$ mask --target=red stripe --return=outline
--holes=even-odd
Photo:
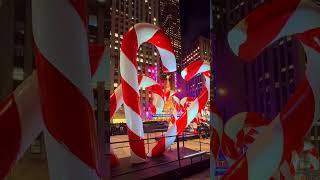
[[[157,94],[163,98],[164,96],[164,94],[161,86],[157,84],[150,86],[145,89],[148,90],[156,94]]]
[[[213,128],[211,127],[212,129],[211,130],[213,133],[210,140],[210,148],[215,158],[216,159],[217,159],[220,145],[220,141],[218,132]]]
[[[12,167],[17,158],[21,144],[21,129],[19,117],[19,113],[13,96],[12,94],[11,96],[1,103],[0,104],[0,140],[1,144],[0,151],[0,179],[4,179]]]
[[[259,114],[257,113],[249,112],[246,114],[245,125],[247,127],[255,127],[264,126],[270,123],[270,120],[267,119],[263,117]]]
[[[125,34],[122,41],[121,49],[122,51],[127,57],[134,65],[137,69],[137,64],[136,59],[138,50],[139,46],[138,48],[137,36],[135,31],[133,27],[132,29]],[[131,77],[134,78],[136,77]]]
[[[202,88],[202,92],[198,99],[199,108],[199,112],[201,109],[204,109],[208,100],[208,91],[206,87],[204,85]]]
[[[248,180],[248,165],[246,156],[243,156],[238,160],[230,167],[226,173],[221,179],[222,180]]]
[[[278,35],[288,20],[295,10],[301,0],[272,0],[272,1],[263,5],[259,7],[244,20],[247,24],[247,41],[240,46],[239,56],[248,60],[252,60]]]
[[[110,97],[110,117],[114,117],[113,116],[116,110],[117,102],[116,96],[114,92]]]
[[[168,51],[172,53],[173,54],[174,54],[174,50],[170,40],[168,37],[163,31],[159,30],[146,42],[153,44],[155,46],[159,47]]]
[[[237,149],[236,144],[234,142],[229,136],[224,133],[222,135],[222,144],[221,144],[223,152],[224,152],[224,154],[233,159],[238,159],[240,156],[241,155]]]
[[[165,139],[166,138],[162,137],[161,138],[154,148],[152,149],[151,153],[152,157],[156,157],[162,155],[165,150]]]
[[[320,52],[320,46],[314,39],[314,37],[316,37],[320,38],[320,28],[315,28],[317,29],[313,29],[300,34],[297,34],[296,37],[303,42],[303,43],[316,50],[319,52]]]
[[[75,86],[67,79],[45,59],[39,51],[36,54],[37,71],[38,75],[42,107],[45,125],[52,136],[60,143],[64,145],[74,154],[91,168],[96,169],[96,157],[97,139],[96,128],[92,107],[76,86]]]
[[[176,122],[177,128],[177,133],[180,134],[178,133],[183,132],[184,128],[185,129],[187,125],[187,120],[188,116],[187,111],[185,111]]]
[[[121,78],[122,90],[123,97],[124,101],[124,103],[128,106],[135,112],[139,115],[140,115],[140,106],[139,108],[140,102],[140,96],[125,80]]]
[[[315,106],[314,96],[311,88],[309,84],[307,79],[304,79],[300,84],[297,89],[293,96],[291,97],[286,105],[280,113],[280,117],[284,134],[284,142],[283,149],[284,147],[283,156],[283,160],[288,159],[290,155],[292,150],[299,148],[300,142],[303,141],[306,134],[311,127],[312,126],[315,109],[314,104]]]
[[[129,129],[128,130],[128,134],[130,142],[129,143],[130,147],[132,147],[131,150],[137,155],[141,158],[146,159],[146,157],[144,145],[144,140]]]
[[[202,60],[199,60],[195,61],[186,67],[187,71],[187,73],[185,77],[185,80],[188,81],[192,79],[198,72],[201,67],[203,63],[203,61]]]

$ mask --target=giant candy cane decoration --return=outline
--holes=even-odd
[[[204,75],[206,80],[201,93],[195,100],[191,102],[190,106],[187,109],[176,122],[176,124],[172,126],[169,127],[165,135],[167,137],[161,137],[159,141],[156,145],[152,150],[150,156],[153,156],[152,157],[161,155],[166,149],[168,149],[175,140],[177,134],[180,134],[185,129],[187,125],[191,123],[193,119],[197,117],[198,112],[200,112],[205,106],[207,102],[209,97],[210,85],[210,80],[209,76],[210,68],[210,64],[206,62],[199,60],[192,63],[184,69],[181,73],[182,77],[187,81],[191,79],[195,76],[199,74],[203,74]]]
[[[124,36],[121,47],[120,56],[120,68],[121,80],[125,114],[127,122],[128,130],[128,135],[130,143],[131,153],[131,159],[132,163],[139,163],[145,161],[146,157],[143,137],[144,139],[143,125],[142,120],[140,114],[140,101],[137,64],[136,58],[139,46],[146,42],[154,45],[158,50],[162,61],[163,67],[164,72],[172,72],[176,70],[176,61],[170,41],[164,33],[157,27],[153,25],[145,23],[140,23],[133,26]]]
[[[153,106],[155,110],[153,113],[158,113],[162,112],[164,105],[164,95],[162,89],[162,87],[156,82],[152,79],[146,76],[140,75],[139,74],[138,81],[139,85],[139,89],[143,89],[150,90],[152,93],[153,97],[152,106]],[[122,85],[120,84],[114,91],[114,92],[110,97],[110,117],[112,118],[114,115],[119,109],[124,102],[123,101]]]
[[[0,141],[3,145],[0,149],[0,179],[4,179],[17,160],[19,160],[33,141],[40,133],[44,128],[42,120],[42,116],[39,96],[38,93],[38,88],[37,77],[34,71],[31,76],[26,79],[10,96],[0,104]],[[28,104],[32,102],[32,105]]]
[[[93,95],[91,85],[91,80],[88,49],[86,13],[85,14],[86,0],[80,0],[76,1],[70,0],[32,0],[32,11],[33,33],[38,52],[36,60],[40,94],[44,120],[46,128],[45,133],[48,161],[51,179],[98,179],[97,156],[97,141],[96,126],[92,107],[93,103]]]
[[[257,9],[237,25],[229,34],[229,43],[233,51],[243,59],[249,60],[258,55],[266,47],[280,38],[289,35],[293,35],[299,39],[304,48],[308,60],[306,70],[306,77],[299,85],[295,93],[278,115],[257,138],[255,142],[249,146],[249,148],[245,155],[236,162],[229,170],[224,177],[224,179],[247,179],[251,180],[258,179],[268,179],[276,170],[279,165],[285,160],[289,159],[291,152],[295,150],[315,121],[319,119],[320,97],[320,79],[318,75],[318,70],[320,67],[320,8],[316,1],[306,0],[273,0]]]

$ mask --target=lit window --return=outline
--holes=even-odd
[[[118,87],[118,83],[114,83],[114,87]]]
[[[157,21],[157,20],[154,16],[153,21]]]
[[[118,49],[117,45],[116,47],[115,45],[114,49]]]
[[[115,37],[118,37],[118,33],[115,33]]]
[[[157,52],[154,52],[154,56],[157,56]]]

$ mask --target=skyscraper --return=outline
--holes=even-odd
[[[160,26],[164,32],[168,35],[171,41],[176,56],[178,69],[180,69],[181,65],[181,49],[182,51],[181,42],[181,24],[180,15],[179,0],[160,0]]]
[[[121,1],[117,0],[112,0],[110,11],[111,24],[110,35],[110,43],[111,75],[111,92],[120,85],[120,76],[119,63],[121,43],[124,35],[134,24],[142,22],[150,23],[155,25],[159,25],[159,19],[160,15],[159,10],[159,0],[125,0]],[[159,60],[160,60],[158,52],[155,47],[149,44],[143,44],[140,48],[137,54],[138,72],[139,74],[143,74],[152,78],[157,81],[160,74],[161,69],[159,65]],[[142,115],[143,119],[145,119],[150,108],[151,102],[151,92],[143,90],[140,90]]]
[[[173,90],[175,90],[177,86],[178,87],[184,86],[184,84],[181,75],[180,76],[181,70],[181,54],[182,50],[181,39],[181,24],[180,11],[179,0],[160,0],[160,26],[161,28],[170,39],[173,47],[177,62],[177,70],[173,75],[170,80],[171,85]]]

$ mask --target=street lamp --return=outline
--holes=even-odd
[[[226,88],[219,88],[218,91],[217,91],[220,96],[227,96],[228,92]]]

